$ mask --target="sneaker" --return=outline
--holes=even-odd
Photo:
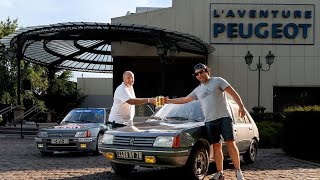
[[[236,170],[236,180],[245,180],[245,178],[244,178],[241,170]]]
[[[218,172],[214,174],[210,179],[211,180],[224,180],[224,174],[222,172]]]

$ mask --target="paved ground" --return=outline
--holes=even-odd
[[[128,177],[119,177],[114,174],[111,169],[110,164],[103,156],[95,156],[75,154],[58,154],[48,157],[42,157],[36,148],[33,138],[18,139],[19,136],[6,138],[0,136],[0,179],[22,179],[24,180],[33,179],[107,179],[119,180],[126,179],[131,180],[154,179],[188,179],[182,178],[184,173],[182,169],[166,169],[136,168],[134,172]],[[320,180],[320,164],[317,164],[292,158],[285,156],[281,150],[277,149],[260,149],[257,162],[251,165],[242,164],[244,175],[248,180],[279,180]],[[234,174],[231,163],[225,167],[226,180],[234,179]],[[213,165],[210,172],[214,171]]]

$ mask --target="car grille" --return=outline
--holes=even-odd
[[[77,132],[49,132],[48,135],[48,137],[74,137],[76,133]]]
[[[72,143],[66,144],[54,144],[48,143],[47,145],[47,149],[49,150],[64,151],[77,151],[77,147],[76,144],[71,142]]]
[[[113,140],[113,144],[115,145],[132,146],[137,146],[152,147],[155,139],[154,137],[135,137],[119,136],[115,136]]]

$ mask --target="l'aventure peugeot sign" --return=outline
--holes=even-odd
[[[213,44],[279,44],[302,45],[314,45],[314,20],[315,22],[314,14],[315,8],[314,4],[262,4],[228,3],[212,3],[210,6],[210,42]]]

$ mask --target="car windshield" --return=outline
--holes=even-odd
[[[71,110],[68,114],[63,120],[62,123],[103,123],[104,111],[103,109],[74,109],[76,110]]]
[[[200,121],[200,122],[204,121],[204,117],[203,112],[201,108],[201,105],[199,101],[191,101],[191,102],[184,104],[167,104],[165,105],[155,114],[154,115],[155,118],[170,119],[180,120],[182,121],[187,120],[191,120]]]

